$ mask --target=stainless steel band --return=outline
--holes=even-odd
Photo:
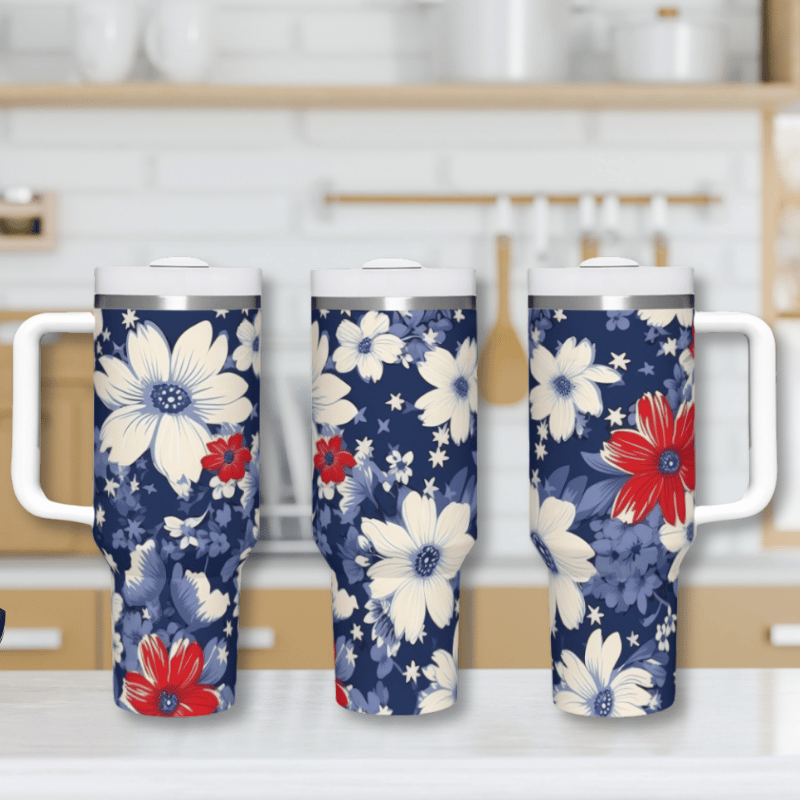
[[[360,310],[405,311],[447,310],[465,310],[476,309],[476,298],[472,296],[447,296],[445,297],[312,297],[312,308],[316,310]]]
[[[607,311],[612,310],[673,309],[694,308],[694,295],[688,294],[677,295],[582,296],[549,296],[533,295],[529,296],[528,307],[532,309],[591,310]]]
[[[212,310],[224,310],[257,309],[261,307],[261,296],[166,296],[144,295],[95,295],[95,308],[123,310],[131,309],[142,310],[189,310],[193,311]]]

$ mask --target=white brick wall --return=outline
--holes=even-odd
[[[760,130],[757,112],[404,111],[164,110],[9,109],[0,114],[0,184],[25,183],[60,192],[62,238],[55,254],[0,254],[0,303],[19,308],[34,304],[79,307],[91,302],[93,266],[142,263],[167,254],[188,253],[220,266],[259,266],[265,274],[265,327],[272,345],[291,348],[299,362],[307,358],[308,271],[317,267],[353,267],[377,255],[404,255],[432,266],[476,268],[480,279],[480,335],[486,335],[496,312],[491,209],[474,207],[352,206],[322,207],[322,190],[388,192],[517,191],[713,192],[723,199],[714,208],[670,208],[671,261],[696,267],[699,305],[706,309],[760,310]],[[225,0],[220,21],[221,51],[214,80],[246,81],[375,83],[425,77],[429,55],[414,30],[424,12],[400,0]],[[740,495],[747,480],[746,369],[743,344],[719,340],[698,343],[698,497],[701,502],[727,501]],[[535,558],[527,538],[527,415],[524,403],[511,409],[483,408],[480,428],[482,541],[478,553]],[[30,5],[15,9],[7,38],[12,72],[63,78],[71,70],[69,6]],[[532,265],[530,212],[515,215],[513,317],[522,332],[526,315],[526,268]],[[757,523],[707,527],[693,560],[725,552],[750,552],[758,546]],[[553,208],[549,264],[575,264],[580,259],[575,208]],[[646,262],[653,260],[646,209],[625,207],[616,251]],[[741,61],[757,58],[751,29],[759,5],[753,0],[722,3],[736,26]]]

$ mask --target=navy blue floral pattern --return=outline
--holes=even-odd
[[[420,714],[446,709],[456,701],[460,575],[459,568],[476,538],[476,465],[477,371],[476,315],[474,310],[388,312],[312,310],[314,463],[313,532],[317,546],[331,568],[336,702],[353,711],[377,715]]]
[[[587,311],[534,309],[529,312],[530,358],[530,524],[532,541],[548,567],[554,701],[563,710],[586,716],[631,716],[649,714],[672,705],[675,695],[677,591],[678,569],[694,537],[694,355],[692,310]]]
[[[94,537],[115,575],[112,599],[114,696],[118,705],[136,713],[157,716],[194,716],[222,711],[234,703],[241,568],[259,535],[259,433],[260,312],[255,310],[185,311],[99,310],[95,312],[95,384]]]

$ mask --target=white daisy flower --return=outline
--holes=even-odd
[[[252,322],[248,319],[243,320],[238,327],[236,334],[240,344],[233,352],[233,357],[237,370],[244,372],[251,367],[256,376],[260,376],[261,366],[261,354],[260,350],[261,336],[261,311],[259,310]]]
[[[332,482],[324,483],[322,480],[321,476],[317,475],[317,482],[318,498],[330,501],[334,499],[336,488],[336,484]]]
[[[653,327],[666,327],[677,317],[679,324],[684,327],[691,327],[693,322],[693,308],[686,308],[684,309],[644,309],[637,312],[638,317]]]
[[[209,485],[212,490],[212,495],[213,499],[218,500],[222,498],[228,499],[232,498],[235,492],[238,482],[233,480],[222,482],[218,475],[214,475],[210,480]]]
[[[183,550],[190,546],[198,547],[198,541],[196,537],[196,528],[205,517],[207,513],[206,511],[202,516],[183,520],[174,516],[169,516],[164,518],[164,525],[169,534],[173,538],[180,539],[179,546]]]
[[[340,426],[352,420],[359,411],[352,402],[343,399],[350,391],[350,387],[339,377],[331,373],[323,373],[329,354],[329,341],[327,336],[320,337],[318,321],[312,324],[312,420],[317,427],[326,424],[333,426]]]
[[[468,438],[470,430],[471,412],[477,412],[478,398],[477,375],[477,347],[475,341],[468,338],[462,344],[455,358],[447,349],[437,347],[427,353],[424,362],[419,364],[419,373],[425,380],[436,388],[420,397],[414,406],[424,412],[420,418],[424,426],[431,427],[450,423],[450,433],[455,444],[461,444]]]
[[[443,649],[438,649],[431,654],[433,663],[422,670],[425,677],[431,682],[431,686],[419,700],[419,714],[431,713],[443,710],[451,706],[455,703],[457,696],[458,673],[456,664],[451,654]]]
[[[593,363],[595,354],[594,345],[584,338],[579,344],[575,337],[570,337],[562,345],[556,357],[544,346],[536,348],[530,362],[531,373],[537,384],[530,392],[531,417],[534,421],[549,418],[550,433],[556,442],[564,441],[572,435],[575,429],[577,412],[597,417],[603,413],[603,402],[597,383],[615,383],[621,379],[619,374],[609,367]]]
[[[364,379],[376,382],[382,378],[384,362],[390,364],[397,362],[404,345],[401,339],[393,334],[388,333],[390,322],[388,315],[374,311],[368,311],[362,318],[359,326],[349,320],[343,320],[338,326],[336,335],[340,345],[333,353],[333,359],[337,372],[346,373],[356,368]]]
[[[213,328],[207,320],[191,327],[180,336],[172,350],[160,329],[150,321],[142,323],[126,337],[129,366],[120,359],[107,356],[98,359],[103,371],[94,371],[95,391],[102,402],[112,411],[101,427],[101,452],[109,450],[110,461],[129,466],[150,449],[154,465],[168,480],[175,491],[185,490],[199,479],[202,469],[201,460],[207,453],[207,444],[213,437],[208,428],[209,424],[240,423],[249,417],[253,406],[245,396],[248,384],[240,375],[221,373],[228,356],[227,338],[221,334],[212,342]]]
[[[434,500],[411,491],[402,504],[403,526],[374,519],[362,519],[361,530],[381,558],[369,568],[371,596],[376,600],[391,598],[389,615],[398,637],[405,637],[412,645],[420,639],[427,614],[440,629],[450,624],[454,611],[454,593],[450,582],[455,576],[474,542],[474,538],[467,534],[470,517],[469,504],[449,503],[438,517]]]
[[[533,542],[549,570],[549,607],[551,632],[555,632],[556,609],[565,627],[573,630],[579,627],[585,616],[585,600],[579,584],[587,580],[596,573],[596,568],[589,561],[595,554],[593,548],[585,541],[568,530],[575,518],[576,510],[574,504],[549,496],[540,504],[538,489],[530,486],[530,534]]]
[[[677,555],[672,564],[668,576],[668,581],[673,582],[677,579],[680,567],[685,556],[694,539],[694,492],[689,491],[685,493],[685,521],[676,520],[675,526],[665,522],[659,530],[659,535],[663,544],[668,551]]]
[[[410,466],[414,459],[414,451],[409,451],[402,455],[399,450],[393,450],[386,458],[388,464],[390,465],[389,474],[394,476],[397,482],[407,485],[409,480],[413,473],[411,466]]]
[[[645,710],[652,696],[646,689],[653,686],[651,675],[644,669],[633,667],[627,669],[615,670],[622,649],[621,638],[618,632],[613,633],[603,642],[601,629],[596,629],[588,639],[585,654],[585,661],[581,661],[574,653],[568,650],[561,651],[562,662],[555,667],[566,688],[555,692],[554,703],[563,710],[578,715],[600,717],[624,717],[645,715]]]

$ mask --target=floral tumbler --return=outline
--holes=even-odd
[[[113,573],[113,689],[118,706],[148,716],[200,716],[227,709],[235,700],[238,623],[241,568],[258,537],[259,491],[259,429],[261,273],[253,269],[214,269],[196,259],[168,258],[145,267],[98,268],[95,273],[95,312],[35,315],[20,327],[14,340],[14,401],[12,479],[18,499],[29,512],[44,517],[92,524],[94,537]],[[94,334],[94,508],[73,506],[48,501],[39,486],[39,449],[31,450],[27,443],[37,441],[39,420],[39,341],[50,331]]]
[[[312,272],[313,435],[314,439],[313,535],[331,569],[336,702],[352,711],[380,715],[416,715],[447,709],[456,701],[460,580],[460,566],[476,539],[476,469],[477,375],[475,273],[464,269],[427,269],[403,259],[384,259],[366,263],[361,270],[318,270]]]
[[[598,258],[569,269],[534,269],[529,272],[530,394],[530,535],[549,572],[549,608],[555,705],[566,711],[583,716],[620,717],[645,715],[671,706],[675,698],[678,571],[700,523],[742,518],[760,512],[772,496],[776,480],[775,343],[766,323],[749,314],[695,312],[692,269],[642,267],[626,259]],[[695,332],[741,332],[748,337],[750,352],[750,486],[741,500],[721,505],[695,507]]]

